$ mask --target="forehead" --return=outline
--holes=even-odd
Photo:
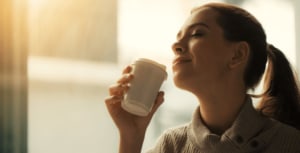
[[[217,22],[218,12],[210,8],[206,7],[201,7],[194,10],[193,11],[190,15],[185,22],[183,26],[183,28],[196,23],[204,23],[208,25],[209,27],[214,26],[218,26],[216,20]]]

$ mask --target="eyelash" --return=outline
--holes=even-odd
[[[195,37],[200,37],[204,35],[202,32],[197,32],[195,33],[194,33],[190,36]]]

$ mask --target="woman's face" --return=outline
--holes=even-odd
[[[228,71],[228,63],[231,57],[230,52],[233,48],[232,42],[227,41],[224,37],[222,28],[218,25],[216,21],[218,13],[212,9],[208,8],[200,8],[192,13],[183,25],[179,32],[177,36],[177,41],[173,44],[172,48],[175,54],[175,58],[173,64],[174,81],[177,86],[184,89],[189,89],[190,87],[197,86],[197,88],[206,87],[212,86],[220,81],[224,80]]]

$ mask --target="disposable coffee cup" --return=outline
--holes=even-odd
[[[162,84],[167,77],[166,66],[158,63],[152,60],[144,58],[139,58],[141,59],[138,59],[132,64],[133,68],[132,72],[131,72],[134,76],[133,80],[131,80],[129,89],[125,96],[125,97],[121,104],[122,108],[127,111],[133,114],[140,116],[147,116],[151,111],[155,101],[160,88]]]

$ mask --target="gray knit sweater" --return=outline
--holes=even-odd
[[[251,99],[249,99],[242,108],[238,116],[231,127],[220,136],[215,134],[211,133],[209,129],[202,123],[199,112],[199,108],[198,107],[194,114],[191,123],[177,128],[167,130],[159,139],[155,147],[148,151],[147,153],[300,153],[300,131],[274,120],[262,116],[253,107]]]

